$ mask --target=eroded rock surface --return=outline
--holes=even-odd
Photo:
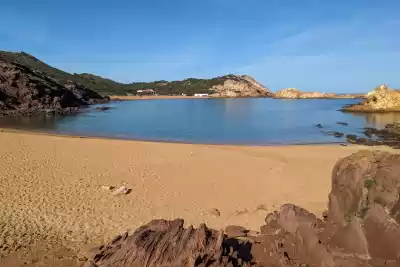
[[[209,89],[211,93],[211,96],[224,97],[249,97],[266,96],[270,96],[271,92],[268,89],[251,77],[246,75],[229,75],[222,85],[216,85]]]
[[[303,92],[295,88],[286,88],[288,89],[283,89],[276,92],[274,95],[275,98],[283,98],[296,99],[300,99],[305,98],[303,99],[310,98],[335,98],[336,94],[331,93],[313,92]]]
[[[358,104],[352,105],[347,106],[342,109],[342,111],[349,112],[396,112],[400,111],[400,90],[394,90],[387,87],[389,86],[382,84],[373,91],[369,92],[366,99],[362,101]]]
[[[68,113],[75,112],[80,107],[95,103],[102,103],[109,100],[103,97],[91,90],[74,83],[68,83],[66,86],[62,85],[42,72],[39,72],[19,64],[0,60],[0,114],[5,115],[28,114],[41,112],[52,113]]]
[[[117,237],[107,245],[98,248],[86,263],[85,267],[132,267],[141,266],[145,267],[156,266],[174,267],[181,266],[226,266],[303,267],[307,266],[326,267],[353,267],[400,266],[399,254],[400,246],[400,156],[384,152],[361,151],[337,162],[332,172],[332,187],[329,197],[328,209],[322,220],[303,208],[290,204],[283,205],[280,210],[269,214],[265,220],[265,225],[261,226],[259,235],[253,236],[245,233],[246,229],[230,225],[227,230],[228,235],[221,231],[211,230],[202,224],[198,230],[192,227],[184,228],[182,220],[169,221],[159,220],[153,221],[137,230],[131,235],[126,234]]]

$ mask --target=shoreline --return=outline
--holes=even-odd
[[[20,129],[14,128],[0,127],[0,132],[17,133],[21,133],[37,135],[45,135],[59,137],[67,137],[79,139],[88,139],[109,140],[113,140],[131,142],[136,142],[170,144],[202,145],[213,146],[227,146],[250,147],[272,147],[295,146],[304,146],[335,145],[346,144],[346,146],[353,145],[346,140],[341,141],[325,142],[301,143],[279,143],[257,144],[226,143],[202,143],[179,141],[175,141],[148,139],[135,139],[118,137],[108,136],[84,135],[70,133],[54,132],[48,132],[44,130],[43,131],[32,129]]]
[[[203,96],[205,97],[197,96],[178,96],[180,95],[172,96],[163,95],[153,96],[134,96],[114,95],[109,95],[111,101],[119,101],[142,100],[153,100],[160,99],[158,100],[169,99],[232,99],[255,98],[267,98],[281,100],[308,100],[312,99],[321,100],[325,100],[348,99],[362,99],[365,97],[355,97],[351,96],[347,97],[338,96],[334,97],[323,97],[301,98],[288,98],[269,96],[240,96],[236,97],[218,96]]]

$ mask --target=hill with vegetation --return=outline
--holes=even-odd
[[[254,82],[247,76],[228,75],[209,79],[203,79],[191,78],[180,81],[165,81],[163,80],[151,82],[138,82],[127,84],[120,83],[115,81],[91,74],[86,73],[80,74],[75,73],[73,74],[55,68],[41,61],[28,53],[22,52],[17,53],[13,52],[0,51],[0,59],[11,62],[18,63],[34,70],[43,72],[61,84],[66,84],[71,81],[96,91],[101,94],[106,95],[115,95],[136,94],[137,90],[152,89],[159,95],[182,95],[180,94],[193,95],[196,93],[210,93],[219,96],[244,96],[267,95],[269,91],[259,84]],[[230,90],[235,92],[231,94],[225,93]],[[238,86],[241,82],[244,86]],[[249,93],[250,89],[254,92]]]

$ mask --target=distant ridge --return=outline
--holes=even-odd
[[[189,78],[181,81],[170,81],[139,82],[127,84],[119,83],[112,80],[88,73],[78,74],[72,74],[58,69],[48,65],[30,54],[23,52],[14,52],[0,51],[0,59],[20,64],[35,70],[43,72],[54,79],[61,84],[66,84],[71,81],[96,91],[104,95],[113,95],[136,94],[137,90],[142,89],[153,89],[158,95],[178,95],[185,94],[190,96],[196,93],[206,93],[215,96],[235,97],[246,96],[270,96],[269,90],[249,76],[243,75],[229,75],[208,79]]]

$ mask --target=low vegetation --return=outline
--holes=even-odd
[[[0,51],[0,59],[15,62],[33,69],[35,70],[42,71],[62,84],[66,84],[68,81],[72,81],[76,83],[81,84],[104,95],[109,94],[121,95],[128,94],[136,94],[137,90],[144,89],[153,89],[158,95],[182,95],[180,94],[192,95],[196,93],[209,93],[208,89],[215,85],[221,85],[229,78],[234,79],[236,76],[230,75],[209,79],[201,79],[191,78],[180,81],[175,81],[169,82],[164,80],[151,82],[141,82],[126,84],[116,82],[112,80],[91,74],[84,73],[80,74],[75,73],[71,74],[50,66],[31,55],[24,52],[17,53]]]

